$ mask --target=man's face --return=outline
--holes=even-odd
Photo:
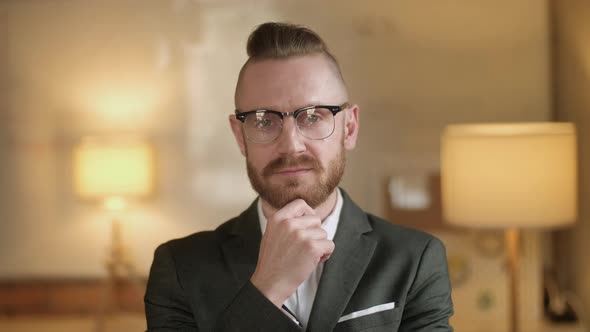
[[[230,121],[234,134],[242,152],[246,157],[248,174],[253,187],[273,208],[279,209],[288,203],[299,198],[304,200],[313,208],[324,202],[339,183],[344,172],[345,151],[353,148],[356,142],[358,122],[358,107],[354,105],[335,115],[335,128],[332,135],[322,140],[314,140],[302,136],[297,129],[294,118],[290,116],[284,118],[282,132],[273,142],[261,144],[248,141],[243,131],[242,123],[230,115]],[[248,64],[244,71],[236,92],[236,106],[241,112],[259,109],[268,109],[284,112],[290,112],[303,107],[314,105],[340,105],[348,101],[346,90],[332,63],[324,55],[311,55],[277,60],[265,60]]]

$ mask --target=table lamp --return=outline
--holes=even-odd
[[[82,199],[100,202],[105,209],[113,214],[111,229],[112,233],[110,253],[106,264],[106,268],[108,273],[106,287],[99,311],[96,331],[104,331],[104,312],[109,303],[113,285],[118,278],[126,278],[130,280],[140,294],[143,292],[132,262],[126,253],[121,233],[120,219],[116,217],[115,213],[126,209],[130,200],[143,198],[151,194],[154,188],[154,152],[151,146],[146,142],[136,138],[105,138],[92,137],[83,139],[73,152],[74,164],[74,179],[75,191]]]
[[[574,223],[577,218],[577,155],[575,126],[570,123],[539,122],[535,123],[463,124],[448,126],[443,132],[441,146],[441,176],[443,215],[446,222],[454,225],[478,228],[504,229],[509,272],[511,315],[510,326],[512,332],[519,332],[518,309],[519,233],[521,229],[539,228],[544,229],[561,227]]]

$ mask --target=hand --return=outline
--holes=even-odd
[[[259,290],[272,302],[279,308],[310,275],[318,264],[328,259],[334,249],[334,242],[327,239],[327,233],[321,227],[321,219],[315,215],[315,211],[302,199],[298,199],[289,203],[269,218],[261,243],[257,266],[251,280],[252,284]]]

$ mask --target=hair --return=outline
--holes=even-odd
[[[277,59],[315,54],[321,53],[326,55],[337,64],[337,62],[334,57],[330,52],[327,45],[317,33],[303,26],[286,23],[269,22],[258,26],[249,36],[247,44],[247,53],[250,60]]]
[[[323,54],[329,60],[343,85],[344,81],[339,64],[322,38],[315,32],[304,26],[280,22],[267,22],[256,27],[249,37],[247,43],[247,48],[248,59],[241,69],[238,79],[238,85],[246,68],[249,63],[263,60],[274,59],[283,59],[294,57],[319,54]]]

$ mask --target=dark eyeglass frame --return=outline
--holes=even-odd
[[[307,106],[296,110],[291,112],[283,112],[267,109],[261,109],[243,112],[240,112],[237,108],[235,111],[235,115],[237,119],[243,123],[245,122],[247,116],[251,114],[255,114],[261,112],[270,113],[278,115],[283,122],[286,116],[292,116],[296,119],[299,114],[310,109],[319,108],[324,108],[329,110],[334,117],[338,113],[344,110],[350,106],[348,102],[344,102],[344,103],[338,106],[328,105],[317,105]]]
[[[269,113],[277,115],[281,119],[281,123],[280,127],[282,131],[284,119],[287,116],[293,116],[294,119],[297,119],[298,115],[310,109],[319,108],[323,108],[328,110],[332,113],[333,117],[340,112],[350,107],[349,102],[345,102],[339,106],[329,105],[317,105],[307,106],[296,110],[291,112],[282,112],[273,110],[261,109],[243,112],[240,112],[237,108],[235,111],[235,117],[244,125],[247,117],[251,114],[255,114],[260,112]],[[261,144],[267,144],[273,142],[278,136],[273,139],[269,141],[262,142],[252,141],[246,134],[246,138],[250,141],[254,143]],[[324,139],[331,136],[334,131],[334,126],[331,133],[325,137],[321,138],[310,138],[308,139],[319,140]],[[298,126],[296,126],[297,130],[302,134]]]

